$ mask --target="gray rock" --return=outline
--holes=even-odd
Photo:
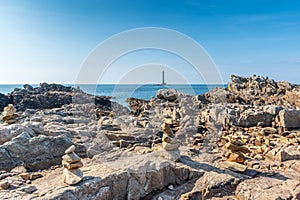
[[[300,110],[288,110],[284,109],[286,110],[281,110],[279,113],[277,120],[279,126],[287,128],[299,128],[300,126]]]
[[[178,97],[179,95],[176,89],[161,89],[157,91],[156,95],[158,99],[162,99],[170,101],[175,101]]]
[[[48,168],[54,165],[57,165],[61,163],[61,158],[64,154],[65,149],[72,145],[71,140],[63,135],[55,137],[41,135],[32,138],[28,133],[24,132],[10,141],[0,146],[0,157],[2,158],[0,161],[0,170],[10,170],[16,166],[23,164],[24,167],[30,171]]]

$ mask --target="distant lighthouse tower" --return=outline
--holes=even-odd
[[[166,85],[165,80],[164,73],[164,69],[162,72],[162,81],[161,85]]]

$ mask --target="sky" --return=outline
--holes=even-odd
[[[216,65],[224,83],[228,82],[231,73],[249,77],[253,74],[267,76],[276,80],[286,80],[293,83],[300,83],[300,1],[296,0],[282,1],[274,0],[152,0],[27,0],[0,0],[0,65],[1,73],[0,84],[53,82],[58,83],[75,83],[84,62],[95,48],[112,36],[128,30],[146,27],[159,27],[174,30],[191,38],[201,45]],[[159,82],[161,69],[166,70],[166,80],[170,83],[183,83],[184,81],[192,83],[202,83],[204,79],[195,74],[191,65],[179,57],[168,52],[147,49],[129,53],[117,59],[98,81],[102,83],[144,83]]]

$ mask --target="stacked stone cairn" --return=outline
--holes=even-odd
[[[179,159],[179,156],[180,158],[178,147],[179,149],[179,143],[174,134],[173,129],[176,130],[176,127],[180,125],[177,124],[179,124],[176,116],[178,115],[176,108],[173,108],[173,112],[170,107],[166,107],[165,110],[164,121],[161,127],[163,132],[162,143],[162,148],[167,152],[167,156],[163,156],[171,160],[175,161]]]
[[[65,152],[65,154],[62,158],[62,165],[64,169],[63,170],[64,182],[69,185],[74,185],[81,181],[83,177],[83,173],[80,168],[84,165],[83,164],[80,157],[75,153],[75,147],[73,144],[72,146],[68,148]]]

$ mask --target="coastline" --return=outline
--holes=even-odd
[[[190,95],[173,88],[165,88],[157,90],[155,97],[150,99],[128,98],[128,108],[113,101],[108,97],[90,95],[79,89],[55,84],[42,84],[36,88],[26,85],[21,89],[15,90],[7,96],[1,95],[1,105],[4,110],[0,124],[0,153],[1,157],[0,166],[1,174],[0,187],[0,198],[45,199],[72,198],[89,199],[156,199],[169,197],[175,199],[194,199],[218,197],[247,199],[252,198],[258,199],[279,198],[296,199],[300,197],[300,100],[300,87],[284,81],[279,82],[259,76],[243,77],[233,75],[229,84],[224,88],[217,88],[202,94]],[[68,185],[62,171],[66,168],[62,162],[67,150],[72,144],[82,163],[77,171],[81,170],[83,175],[73,175],[69,179],[79,180],[74,185]],[[257,188],[258,183],[265,187]]]

